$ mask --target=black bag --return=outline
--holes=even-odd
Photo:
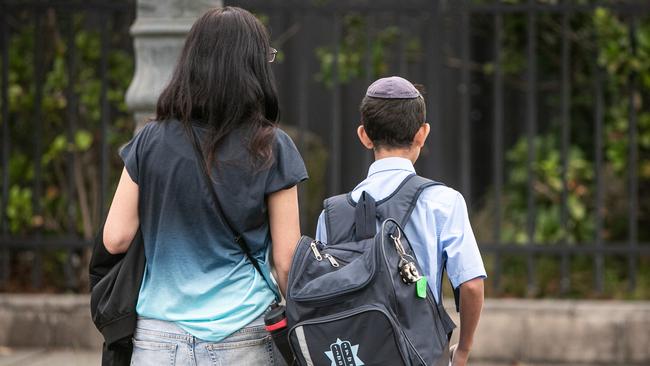
[[[421,193],[425,188],[439,183],[412,174],[390,197],[376,203],[365,191],[357,204],[347,194],[326,199],[324,213],[329,243],[322,243],[307,237],[302,238],[295,252],[288,283],[287,310],[289,325],[289,340],[299,365],[327,366],[334,365],[350,366],[355,365],[447,365],[449,361],[449,338],[455,325],[441,304],[437,303],[418,264],[417,259],[402,229],[407,223]],[[376,233],[378,218],[381,225],[380,233]]]
[[[103,224],[96,237],[89,267],[91,294],[90,308],[93,322],[104,338],[102,354],[102,366],[121,366],[130,364],[132,349],[132,338],[135,330],[137,318],[136,307],[138,296],[144,273],[145,259],[142,235],[139,229],[126,253],[111,255],[106,249],[103,242]]]

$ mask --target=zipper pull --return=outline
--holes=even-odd
[[[314,240],[310,245],[312,251],[317,261],[322,261],[323,258],[316,245],[316,243]]]
[[[333,256],[327,253],[323,256],[328,259],[330,263],[333,267],[338,267],[340,266],[338,262]]]

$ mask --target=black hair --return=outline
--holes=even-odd
[[[170,81],[158,98],[156,109],[156,121],[180,120],[189,131],[193,122],[207,125],[210,131],[209,138],[203,148],[207,151],[207,163],[209,167],[215,160],[216,151],[222,139],[235,129],[245,126],[250,132],[247,147],[256,162],[266,165],[272,160],[272,147],[279,114],[277,91],[269,62],[270,46],[268,33],[264,25],[249,12],[239,7],[224,7],[207,10],[191,27]]]
[[[361,117],[361,121],[367,134],[377,149],[388,148],[406,148],[411,146],[416,133],[425,122],[426,108],[425,103],[422,97],[410,99],[387,99],[365,96],[360,106]]]

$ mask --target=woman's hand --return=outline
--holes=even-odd
[[[469,352],[460,349],[456,349],[453,353],[453,357],[451,363],[452,366],[464,366],[466,365],[468,360]]]
[[[269,218],[272,241],[272,252],[273,264],[276,271],[278,284],[283,295],[286,296],[286,289],[288,280],[288,276],[295,247],[301,235],[300,228],[297,187],[295,186],[287,189],[272,193],[267,198],[267,202],[269,213]]]

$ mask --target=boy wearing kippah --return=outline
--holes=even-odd
[[[452,353],[451,365],[456,366],[466,365],[483,302],[483,280],[486,274],[476,241],[471,228],[465,202],[461,194],[451,188],[439,184],[426,188],[421,194],[404,230],[412,246],[437,302],[441,301],[441,279],[445,268],[453,287],[460,290],[460,341]],[[421,94],[410,82],[402,78],[394,76],[380,79],[370,85],[360,107],[361,123],[357,130],[358,137],[365,147],[374,151],[375,161],[369,169],[367,178],[357,185],[351,193],[351,199],[357,202],[364,191],[378,201],[390,196],[406,178],[415,173],[414,165],[430,131],[430,126],[425,121],[425,104]],[[327,244],[327,234],[324,215],[320,214],[315,238]]]

